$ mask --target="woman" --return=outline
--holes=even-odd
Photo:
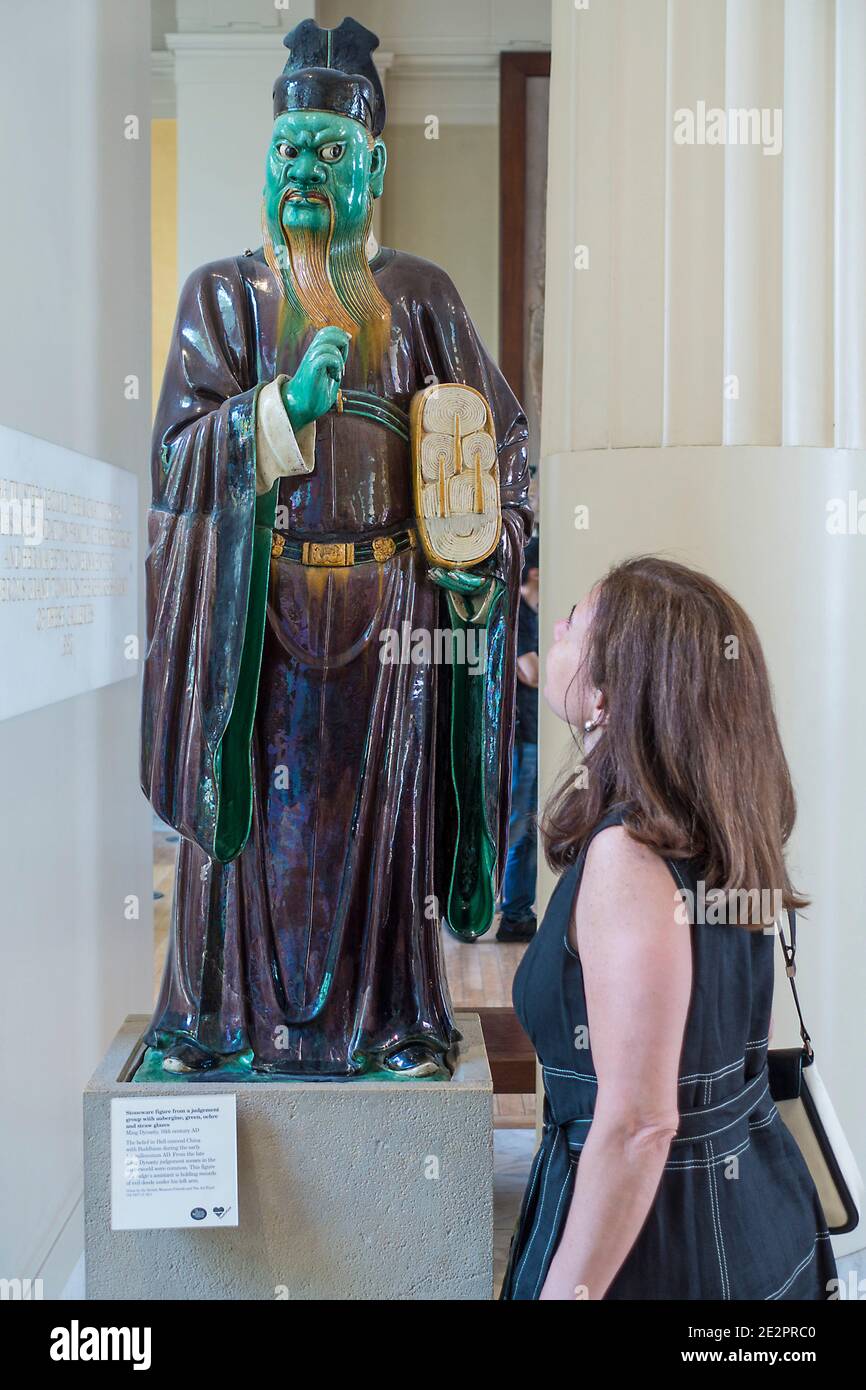
[[[547,662],[545,697],[557,716],[583,731],[584,765],[561,784],[542,822],[547,860],[563,873],[544,920],[515,977],[514,1005],[540,1056],[545,1084],[545,1132],[528,1184],[503,1293],[505,1299],[821,1300],[837,1274],[825,1221],[811,1177],[769,1094],[766,1067],[774,972],[774,910],[805,905],[788,878],[783,852],[796,815],[793,791],[775,720],[766,666],[753,624],[731,597],[708,577],[678,564],[648,557],[618,566],[558,627]],[[715,908],[701,913],[702,892]]]

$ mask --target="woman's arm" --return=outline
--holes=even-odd
[[[592,1057],[599,1084],[594,1116],[578,1166],[575,1188],[563,1234],[542,1291],[541,1299],[602,1299],[636,1240],[651,1207],[678,1123],[677,1078],[691,991],[692,965],[690,927],[676,923],[677,890],[667,867],[659,857],[630,838],[623,827],[613,827],[596,836],[587,855],[574,922],[584,978]]]
[[[539,685],[539,658],[537,652],[529,652],[518,656],[517,663],[517,671],[518,679],[522,684],[537,689]]]

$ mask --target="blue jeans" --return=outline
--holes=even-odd
[[[509,828],[509,845],[502,892],[502,918],[505,923],[518,923],[531,915],[536,893],[537,847],[536,821],[537,809],[537,744],[516,740],[514,745],[511,790],[512,798]]]

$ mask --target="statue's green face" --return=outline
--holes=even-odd
[[[365,372],[380,361],[390,342],[391,310],[376,282],[365,252],[375,199],[381,197],[387,156],[383,141],[373,140],[360,122],[325,111],[284,112],[275,122],[268,153],[263,202],[263,252],[284,296],[281,333],[293,340],[309,328],[338,327],[351,338]]]
[[[335,235],[345,236],[366,225],[371,199],[382,195],[387,155],[383,141],[371,142],[365,127],[352,119],[328,112],[300,111],[281,114],[275,121],[267,161],[264,193],[266,221],[273,230],[281,224],[285,232],[309,231],[324,232],[329,228],[333,206]]]

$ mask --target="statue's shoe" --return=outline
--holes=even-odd
[[[405,1077],[441,1076],[444,1080],[448,1074],[443,1064],[439,1053],[421,1044],[413,1044],[387,1057],[385,1064],[386,1069]]]
[[[210,1070],[219,1065],[220,1058],[191,1040],[186,1040],[175,1044],[163,1054],[162,1070],[177,1074],[188,1074]]]

